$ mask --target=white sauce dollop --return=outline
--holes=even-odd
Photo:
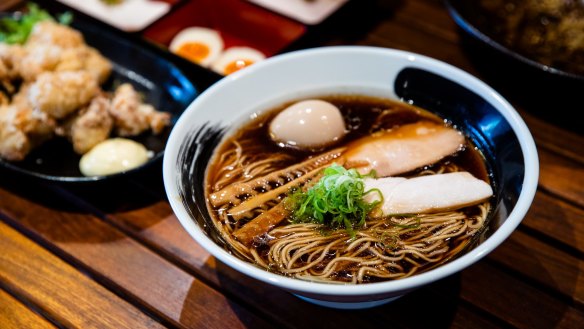
[[[96,145],[88,152],[82,156],[79,166],[81,173],[86,176],[95,176],[108,175],[125,171],[135,168],[145,163],[151,157],[152,153],[141,144],[132,140],[123,138],[112,138],[104,141]]]
[[[271,138],[276,142],[305,149],[311,149],[326,146],[335,142],[345,135],[346,132],[344,120],[338,108],[334,105],[328,102],[321,100],[304,100],[296,103],[288,107],[278,114],[272,121],[269,128]]]

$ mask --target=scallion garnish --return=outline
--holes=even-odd
[[[28,3],[26,12],[22,16],[8,17],[0,19],[0,42],[11,44],[23,44],[25,43],[35,24],[41,21],[48,20],[55,20],[51,14],[44,10],[34,3]],[[71,23],[72,19],[72,13],[67,12],[56,17],[58,22],[66,25]]]
[[[287,208],[291,210],[293,222],[312,222],[327,225],[333,228],[344,227],[350,235],[354,237],[354,228],[364,226],[368,213],[384,200],[379,189],[364,190],[363,178],[374,177],[373,171],[367,175],[361,175],[356,169],[346,169],[340,165],[334,164],[325,169],[322,178],[313,186],[307,190],[297,189],[288,195],[286,202]],[[365,201],[363,197],[369,193],[379,193],[379,199],[370,203]]]

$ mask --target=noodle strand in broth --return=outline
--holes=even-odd
[[[226,248],[239,257],[267,270],[304,280],[333,283],[364,283],[404,278],[435,267],[456,257],[473,241],[472,237],[485,227],[491,205],[488,201],[454,210],[434,213],[392,215],[381,217],[368,217],[363,226],[355,229],[353,235],[344,228],[332,228],[318,223],[293,223],[291,218],[285,219],[266,233],[254,237],[250,244],[240,241],[234,233],[259,216],[282,202],[287,194],[281,194],[240,216],[232,216],[229,211],[254,197],[288,184],[292,185],[310,170],[295,171],[290,177],[265,182],[266,188],[254,188],[254,192],[231,196],[231,201],[214,206],[210,200],[210,196],[233,185],[253,181],[323,154],[342,145],[335,145],[317,152],[312,152],[282,148],[269,142],[265,125],[282,109],[279,108],[266,114],[239,130],[218,148],[207,170],[206,183],[207,203],[216,230],[226,243]],[[441,123],[443,120],[419,108],[391,101],[367,97],[332,96],[325,99],[340,107],[350,131],[343,144],[366,135],[418,120],[433,120]],[[466,171],[487,182],[488,176],[482,156],[471,144],[455,156],[449,157],[437,163],[406,174],[411,177]]]

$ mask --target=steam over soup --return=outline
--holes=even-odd
[[[483,156],[467,138],[443,119],[423,109],[392,100],[352,95],[318,97],[318,103],[327,102],[329,107],[338,109],[344,123],[344,132],[332,134],[330,140],[321,140],[314,144],[287,139],[283,144],[270,122],[291,107],[298,113],[311,113],[297,110],[298,104],[314,104],[305,99],[285,104],[248,122],[218,146],[208,166],[206,176],[206,201],[217,233],[225,242],[225,247],[240,258],[273,272],[305,280],[344,283],[364,283],[403,278],[438,266],[462,253],[484,226],[490,212],[492,191]],[[319,135],[320,131],[307,130],[298,136],[306,141],[306,134]],[[297,118],[300,123],[315,116]]]

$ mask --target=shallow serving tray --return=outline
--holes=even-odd
[[[58,4],[43,4],[43,7],[52,13],[60,13],[66,10],[73,12],[74,18],[72,27],[82,32],[88,45],[96,48],[113,63],[112,77],[103,85],[103,90],[113,90],[118,83],[129,82],[144,96],[146,102],[152,104],[156,109],[172,113],[172,125],[190,103],[197,97],[200,92],[222,77],[187,61],[137,36],[120,31],[81,13]],[[171,127],[156,136],[148,132],[134,139],[143,144],[155,154],[146,164],[134,169],[114,175],[85,177],[79,172],[78,164],[81,156],[74,152],[69,142],[62,138],[55,138],[36,148],[22,162],[10,162],[0,159],[0,167],[9,172],[15,172],[44,180],[64,182],[88,182],[106,180],[139,171],[159,161],[162,157]],[[19,15],[18,11],[2,15]]]

